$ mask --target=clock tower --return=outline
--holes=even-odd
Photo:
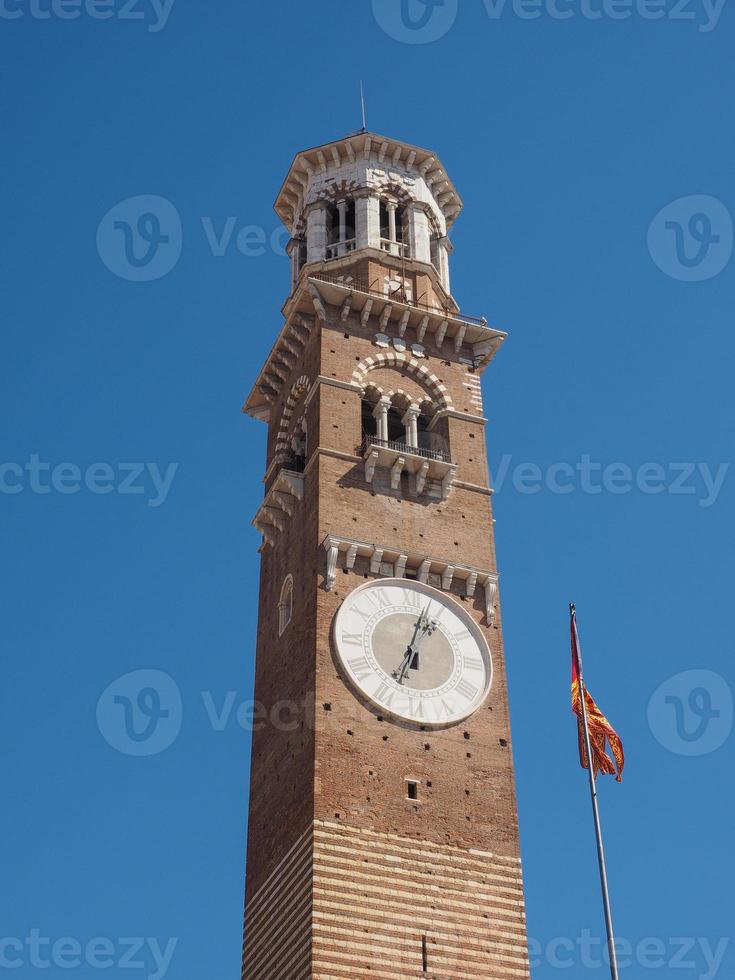
[[[461,313],[451,291],[449,231],[463,204],[436,154],[397,140],[364,132],[297,154],[274,206],[290,232],[291,281],[282,328],[245,404],[246,413],[268,424],[263,501],[253,521],[262,538],[249,820],[243,977],[247,980],[282,980],[426,977],[445,980],[524,980],[529,974],[505,669],[480,379],[506,336],[482,319]]]

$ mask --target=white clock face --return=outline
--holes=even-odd
[[[371,702],[391,715],[423,725],[443,725],[455,723],[467,717],[479,707],[489,692],[492,679],[492,663],[490,651],[481,630],[459,603],[428,585],[405,579],[383,579],[369,582],[353,591],[345,600],[335,618],[335,644],[342,664],[352,682]]]

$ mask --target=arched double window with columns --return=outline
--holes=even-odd
[[[445,417],[437,413],[437,405],[428,397],[418,403],[403,392],[396,392],[386,395],[375,389],[368,387],[363,398],[361,411],[363,447],[382,444],[440,458],[450,458]]]

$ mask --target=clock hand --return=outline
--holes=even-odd
[[[412,663],[417,657],[418,651],[415,645],[419,631],[423,628],[424,614],[423,610],[414,626],[413,635],[400,664],[393,672],[393,677],[397,680],[399,684],[402,684]]]
[[[430,601],[426,608],[422,613],[421,620],[421,635],[416,643],[413,644],[414,654],[412,665],[412,669],[419,670],[419,653],[420,647],[423,641],[427,636],[431,636],[437,627],[437,622],[429,617],[431,603]]]
[[[401,663],[393,675],[397,679],[398,683],[402,684],[407,675],[409,669],[419,670],[419,653],[421,644],[426,636],[432,634],[436,628],[436,623],[428,618],[431,602],[421,613],[419,619],[415,625],[413,636]]]

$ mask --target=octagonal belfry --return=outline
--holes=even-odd
[[[347,257],[358,250],[363,260],[372,254],[398,273],[423,267],[430,280],[417,300],[430,303],[437,301],[451,307],[449,268],[450,244],[447,233],[462,208],[462,201],[436,155],[416,147],[369,133],[363,133],[297,154],[276,201],[275,210],[291,233],[290,251],[294,284],[304,266]]]

